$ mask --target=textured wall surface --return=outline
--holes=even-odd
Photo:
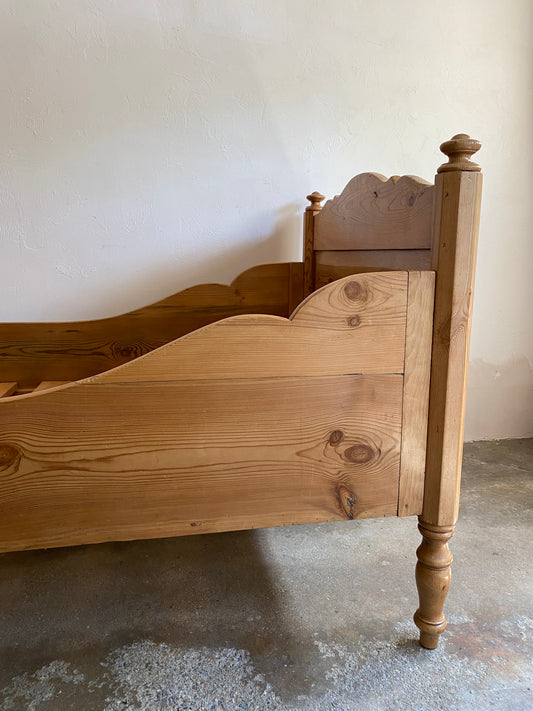
[[[533,28],[533,4],[528,0],[453,0],[428,3],[424,0],[335,0],[327,6],[314,0],[285,0],[209,3],[192,0],[77,0],[73,2],[3,0],[0,4],[1,63],[0,255],[3,263],[0,305],[1,320],[51,320],[91,318],[126,311],[203,280],[228,282],[242,270],[257,263],[299,259],[301,214],[307,192],[317,189],[329,196],[339,191],[353,174],[368,170],[389,174],[413,173],[431,179],[441,161],[438,143],[463,130],[484,142],[478,158],[486,174],[472,343],[474,371],[466,430],[469,438],[533,435],[533,332],[532,305],[533,208],[528,181],[533,166],[531,36]]]

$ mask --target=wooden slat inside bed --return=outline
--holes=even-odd
[[[62,385],[66,384],[71,381],[43,381],[34,387],[19,387],[18,382],[0,382],[0,398],[32,393],[33,392],[40,392]]]
[[[17,390],[18,384],[17,382],[0,382],[0,397],[7,397],[13,394]]]
[[[65,384],[70,381],[43,381],[34,388],[33,392],[41,392],[41,391],[50,389]]]

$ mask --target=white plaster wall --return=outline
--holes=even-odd
[[[307,192],[317,189],[329,196],[339,191],[353,174],[371,169],[386,174],[414,173],[430,179],[442,160],[438,144],[458,132],[467,132],[484,142],[478,159],[486,173],[472,342],[467,438],[533,436],[533,278],[533,203],[529,181],[533,162],[531,37],[533,30],[532,0],[333,0],[327,4],[313,0],[223,0],[0,0],[1,81],[0,142],[1,320],[55,320],[93,318],[122,312],[202,281],[229,281],[244,269],[257,263],[300,259],[300,216]]]

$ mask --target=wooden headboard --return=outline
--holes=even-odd
[[[415,176],[394,176],[388,179],[377,173],[364,173],[351,178],[341,194],[321,205],[325,197],[316,191],[307,197],[311,204],[306,209],[304,220],[304,295],[330,282],[353,273],[388,270],[437,270],[438,253],[433,245],[439,230],[441,208],[437,180],[435,185]],[[452,170],[478,171],[479,167],[469,159],[479,147],[479,143],[460,133],[440,147],[448,157],[450,162],[441,166],[437,173],[446,173]]]
[[[431,253],[434,189],[433,185],[413,176],[393,177],[387,180],[384,176],[373,173],[365,173],[352,178],[339,196],[327,201],[321,210],[317,210],[316,194],[310,196],[312,203],[310,212],[314,213],[314,236],[315,288],[354,272],[394,269],[430,269]]]
[[[306,294],[336,279],[359,272],[390,270],[423,270],[431,268],[431,250],[434,230],[435,200],[435,185],[412,175],[396,176],[388,179],[377,173],[363,173],[351,179],[341,194],[321,205],[324,196],[317,192],[306,197],[312,203],[306,208],[304,224],[305,280]]]
[[[433,233],[435,186],[415,176],[394,176],[388,179],[377,173],[363,173],[352,178],[341,193],[321,206],[324,196],[316,192],[308,196],[311,204],[306,211],[305,218],[306,292],[352,273],[368,271],[395,270],[430,270]]]

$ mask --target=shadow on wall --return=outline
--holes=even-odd
[[[206,12],[195,4],[135,6],[120,3],[104,12],[64,4],[31,10],[20,5],[0,14],[5,61],[0,69],[0,79],[6,88],[0,128],[7,151],[1,170],[7,181],[2,258],[10,263],[17,282],[6,290],[17,304],[12,318],[69,319],[91,318],[129,310],[201,281],[229,282],[239,273],[255,264],[299,259],[300,219],[293,204],[281,209],[275,225],[275,211],[294,182],[295,169],[271,111],[271,89],[260,72],[261,41],[274,41],[248,11],[239,12],[239,23],[233,23],[230,10]]]
[[[469,367],[467,406],[465,428],[465,441],[533,437],[533,370],[527,358],[522,357],[500,366],[487,363],[480,359],[474,360]]]

